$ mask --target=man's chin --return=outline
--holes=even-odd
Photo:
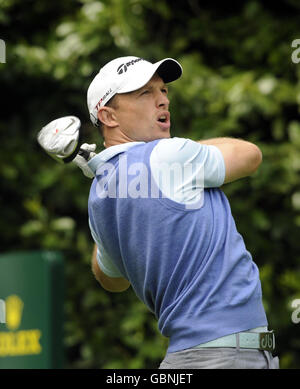
[[[155,139],[159,139],[170,138],[171,134],[170,136],[170,127],[167,128],[166,127],[163,131],[159,131],[157,135],[157,138]]]
[[[170,133],[170,129],[162,131],[157,131],[153,132],[147,136],[145,136],[135,140],[136,141],[149,142],[160,139],[166,139],[171,137]]]
[[[153,141],[159,139],[167,139],[171,137],[169,130],[168,132],[161,133],[159,134],[155,137],[152,137],[154,138],[150,140]]]

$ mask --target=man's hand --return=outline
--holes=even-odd
[[[85,176],[89,178],[94,178],[94,174],[88,165],[88,161],[82,156],[78,154],[73,160],[72,162],[80,168]],[[96,150],[96,144],[88,144],[84,143],[80,148],[81,149],[90,152],[89,159],[93,158],[96,154],[94,151]]]

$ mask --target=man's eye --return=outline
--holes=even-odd
[[[140,94],[143,95],[150,93],[149,92],[149,90],[145,90]]]
[[[168,90],[164,88],[161,90],[161,91],[166,94],[168,94]]]

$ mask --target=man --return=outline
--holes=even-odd
[[[182,73],[181,65],[175,60],[168,58],[153,64],[138,57],[122,57],[114,60],[105,65],[90,84],[87,95],[88,107],[92,123],[100,128],[106,149],[91,159],[88,165],[95,176],[91,188],[89,200],[89,220],[91,232],[96,244],[92,260],[92,269],[98,282],[108,291],[122,292],[131,285],[137,295],[157,317],[159,329],[170,341],[166,356],[159,368],[278,368],[278,359],[272,357],[271,352],[274,346],[274,334],[267,329],[268,324],[262,303],[261,288],[258,270],[236,229],[227,198],[219,188],[224,184],[249,176],[257,170],[262,160],[262,154],[257,146],[244,140],[228,138],[218,138],[196,142],[185,138],[170,138],[170,128],[171,124],[167,84],[179,78]]]

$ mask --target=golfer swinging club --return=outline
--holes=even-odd
[[[136,294],[156,316],[160,332],[169,339],[168,349],[160,369],[254,369],[279,369],[278,357],[271,356],[275,343],[274,333],[268,330],[268,324],[262,301],[262,295],[259,271],[236,228],[228,200],[220,188],[223,185],[253,174],[262,162],[262,154],[257,146],[247,141],[229,138],[216,138],[198,142],[185,138],[171,137],[170,132],[171,125],[167,84],[179,78],[182,73],[181,65],[173,59],[168,58],[153,64],[141,58],[133,57],[120,57],[106,64],[95,77],[88,88],[87,102],[91,120],[99,129],[104,139],[105,150],[90,159],[87,165],[95,177],[91,186],[88,207],[90,228],[95,244],[92,262],[93,273],[104,289],[114,292],[123,292],[131,285]]]

